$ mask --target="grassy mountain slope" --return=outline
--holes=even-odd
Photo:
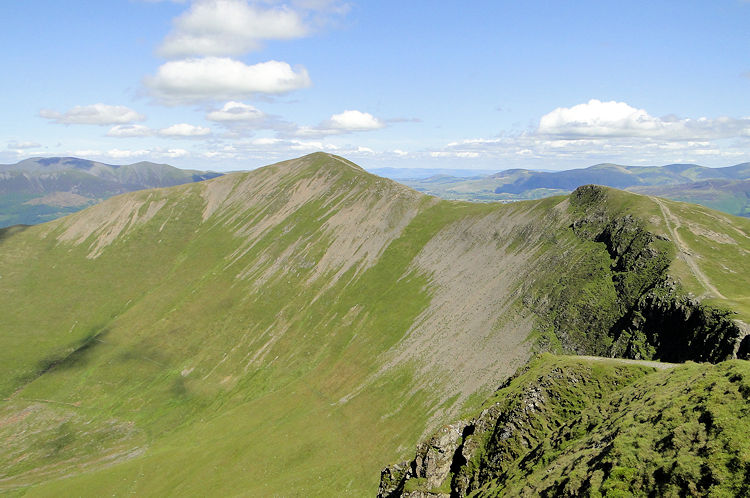
[[[543,355],[522,369],[485,402],[481,410],[467,421],[448,426],[418,446],[415,460],[383,470],[380,496],[683,496],[746,496],[750,491],[750,443],[745,432],[750,420],[750,361],[734,360],[715,365],[690,363],[682,365],[657,364]]]
[[[0,227],[18,224],[35,224],[51,220],[76,211],[117,194],[144,189],[172,186],[217,177],[217,173],[178,169],[168,165],[145,162],[119,166],[70,157],[29,158],[12,165],[0,165]]]
[[[592,353],[615,346],[644,355],[704,354],[721,359],[741,340],[731,318],[750,318],[746,281],[750,222],[694,206],[592,187],[575,195],[507,205],[442,201],[368,174],[344,158],[315,154],[241,174],[232,174],[204,182],[125,194],[49,224],[0,230],[0,295],[4,304],[0,340],[0,435],[7,442],[0,451],[0,489],[33,496],[123,494],[317,495],[374,493],[379,467],[407,452],[420,435],[474,407],[537,348]],[[663,302],[701,318],[700,303],[687,292],[740,314],[724,319],[725,333],[706,344],[678,337],[676,351],[665,349],[648,313]],[[625,335],[621,321],[639,309],[645,317]],[[606,320],[590,323],[589,316],[604,302],[610,309]],[[621,267],[634,266],[637,280],[623,279]],[[684,329],[700,336],[702,323],[688,322]],[[648,293],[667,281],[673,285],[655,297]]]
[[[750,194],[750,164],[745,163],[734,166],[721,168],[710,168],[694,165],[676,164],[659,167],[643,167],[602,164],[585,168],[554,172],[545,172],[517,169],[503,171],[490,175],[469,179],[443,175],[427,178],[399,180],[420,191],[448,199],[480,201],[494,201],[532,199],[569,193],[579,186],[587,184],[598,184],[681,201],[697,203],[735,215],[746,216],[750,205],[748,198]]]
[[[670,186],[650,187],[634,187],[629,190],[643,194],[668,198],[685,202],[696,203],[718,210],[745,217],[750,217],[750,179],[740,180],[715,179]]]

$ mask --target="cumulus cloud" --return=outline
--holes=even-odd
[[[158,150],[154,152],[157,157],[174,158],[178,158],[185,157],[190,155],[189,151],[182,149],[168,149],[166,150]]]
[[[367,113],[356,110],[345,110],[343,113],[332,115],[327,124],[330,128],[345,131],[365,131],[383,128],[385,125],[382,121]]]
[[[144,82],[151,90],[154,96],[168,104],[175,104],[211,100],[234,100],[258,94],[281,94],[311,86],[311,81],[305,67],[292,68],[288,63],[273,60],[253,65],[248,65],[229,58],[207,57],[167,62],[158,68],[156,75],[145,78]]]
[[[207,114],[207,119],[218,122],[257,122],[262,120],[266,117],[264,113],[251,105],[235,101],[231,101],[224,104],[221,109],[212,111]]]
[[[586,103],[567,108],[558,108],[543,116],[540,120],[538,131],[542,134],[578,136],[625,136],[649,134],[659,130],[661,121],[651,116],[644,110],[634,108],[623,102],[603,102],[593,99]]]
[[[170,159],[187,157],[192,154],[185,149],[156,147],[148,149],[125,149],[113,148],[105,151],[99,150],[79,150],[67,151],[60,154],[91,159],[123,161],[132,160],[155,160]]]
[[[106,152],[106,156],[116,159],[122,159],[141,158],[150,155],[151,151],[143,149],[141,150],[129,150],[115,149],[111,149]]]
[[[570,139],[593,138],[643,138],[667,140],[691,140],[727,138],[741,135],[750,129],[750,118],[737,119],[722,117],[711,119],[703,117],[694,119],[669,116],[658,118],[641,109],[635,108],[623,102],[604,102],[594,99],[588,102],[568,108],[560,107],[541,117],[537,134]]]
[[[750,117],[685,118],[676,116],[655,117],[646,111],[623,102],[591,100],[589,102],[569,107],[557,108],[541,117],[536,128],[513,134],[501,134],[494,137],[474,138],[451,142],[442,147],[424,152],[428,157],[493,161],[505,167],[553,167],[565,164],[569,167],[579,167],[601,162],[613,162],[623,164],[664,164],[681,162],[736,161],[744,157],[750,159],[747,153],[750,135]]]
[[[279,138],[261,137],[250,140],[250,144],[261,146],[266,146],[278,144],[283,142],[283,140]]]
[[[476,158],[481,155],[477,152],[455,151],[434,151],[429,153],[430,157],[437,158]]]
[[[320,140],[303,140],[292,138],[266,137],[249,137],[235,140],[230,143],[220,141],[212,142],[202,156],[212,159],[235,159],[246,158],[254,156],[266,160],[270,158],[288,158],[291,153],[319,151],[340,152],[340,146]]]
[[[174,138],[186,138],[205,137],[211,134],[211,129],[207,127],[198,126],[185,123],[179,123],[160,129],[155,129],[142,125],[118,125],[113,127],[108,131],[107,136],[121,138],[127,138],[155,136]]]
[[[306,137],[321,137],[356,132],[377,130],[386,127],[385,123],[381,120],[368,113],[355,110],[346,110],[341,113],[332,115],[329,119],[321,123],[315,127],[299,127],[294,133],[294,135]]]
[[[113,127],[107,132],[107,136],[114,137],[130,138],[131,137],[143,137],[153,135],[153,130],[146,126],[129,124],[130,125],[117,125]]]
[[[158,50],[159,55],[167,57],[240,55],[260,48],[262,40],[285,40],[299,38],[307,35],[309,31],[299,13],[285,6],[267,8],[252,4],[243,0],[199,0],[174,21],[174,29],[166,38]]]
[[[41,110],[39,114],[42,117],[59,124],[81,124],[102,125],[125,124],[145,120],[145,116],[125,106],[115,105],[116,106],[98,103],[93,105],[81,106],[76,106],[66,112],[62,113],[53,110],[45,109]]]
[[[158,135],[165,137],[180,137],[184,138],[195,137],[203,137],[211,134],[210,128],[192,125],[185,123],[180,123],[158,130]]]

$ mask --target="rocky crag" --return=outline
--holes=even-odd
[[[526,365],[487,401],[477,415],[441,428],[435,435],[418,444],[414,459],[387,467],[382,471],[378,497],[549,496],[625,496],[640,495],[677,496],[746,496],[750,491],[750,443],[745,432],[750,420],[750,362],[737,360],[717,364],[657,364],[624,360],[541,356]]]
[[[615,191],[599,186],[581,186],[570,195],[572,221],[567,231],[558,232],[555,238],[574,237],[586,248],[568,264],[572,254],[564,245],[546,253],[541,268],[554,268],[553,272],[540,276],[524,294],[523,301],[526,307],[540,317],[539,328],[547,331],[547,335],[541,334],[539,340],[542,349],[559,352],[639,359],[657,359],[670,362],[699,361],[717,362],[746,355],[747,346],[740,345],[747,335],[744,322],[736,320],[737,313],[727,307],[708,304],[686,291],[669,270],[679,249],[668,236],[659,234],[648,228],[646,221],[620,208],[612,202]]]

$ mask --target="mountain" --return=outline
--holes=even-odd
[[[481,409],[483,400],[535,354],[544,351],[679,362],[688,360],[714,362],[750,355],[747,255],[750,251],[750,221],[696,206],[594,186],[580,187],[572,195],[508,204],[443,201],[370,174],[342,157],[318,153],[251,171],[168,188],[125,193],[51,223],[0,230],[0,294],[3,304],[0,346],[0,491],[36,496],[124,494],[157,495],[371,495],[377,492],[379,468],[408,456],[416,442],[445,423]]]
[[[111,165],[98,162],[70,157],[51,157],[26,159],[15,164],[0,165],[0,227],[18,224],[35,224],[54,219],[79,210],[115,195],[136,190],[171,186],[213,178],[221,174],[191,170],[182,170],[168,165],[143,162],[127,165]]]
[[[446,176],[398,180],[419,191],[444,198],[480,201],[502,201],[532,199],[569,193],[579,186],[587,184],[596,184],[666,197],[670,199],[693,202],[736,215],[746,216],[750,211],[750,162],[722,168],[711,168],[687,164],[674,164],[658,167],[623,166],[611,164],[601,164],[585,168],[554,172],[548,172],[519,169],[507,170],[477,178],[460,178],[456,176]]]

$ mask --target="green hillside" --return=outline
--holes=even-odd
[[[723,179],[713,179],[670,186],[635,187],[628,190],[644,194],[668,198],[685,202],[697,203],[718,210],[739,216],[750,217],[750,179],[739,180]]]
[[[747,496],[750,492],[750,441],[746,436],[750,419],[750,361],[732,360],[717,365],[689,363],[681,365],[544,355],[532,361],[489,398],[475,416],[445,427],[417,447],[416,459],[384,469],[379,496]]]
[[[218,173],[179,169],[168,165],[143,162],[126,165],[111,165],[98,162],[70,157],[29,158],[14,164],[0,165],[0,228],[20,224],[36,224],[52,220],[80,210],[115,195],[136,190],[172,186],[217,177]]]
[[[155,496],[210,495],[358,496],[376,493],[379,468],[408,455],[419,437],[471,410],[537,351],[613,354],[637,358],[721,360],[750,352],[744,336],[750,312],[747,286],[750,222],[699,207],[596,187],[581,188],[572,195],[504,205],[443,201],[367,173],[344,158],[318,153],[245,173],[231,174],[203,182],[125,194],[48,224],[0,230],[0,295],[4,305],[0,334],[0,491],[36,496],[135,494]],[[681,327],[662,328],[662,316]]]

